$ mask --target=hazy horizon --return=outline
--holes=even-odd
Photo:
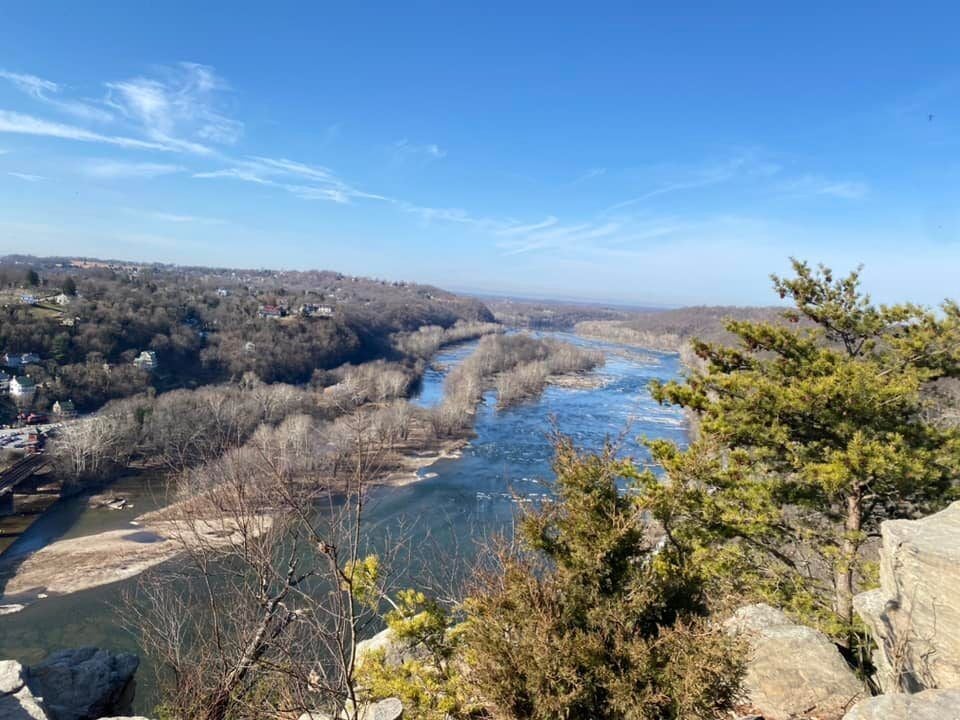
[[[954,7],[938,2],[897,12],[813,4],[788,17],[765,3],[720,8],[693,4],[684,12],[612,2],[589,8],[549,4],[488,4],[481,9],[430,3],[409,7],[275,6],[255,10],[222,3],[168,3],[159,6],[34,4],[4,9],[0,35],[0,253],[82,255],[185,264],[331,270],[488,294],[653,306],[704,304],[766,305],[776,301],[767,276],[789,271],[789,256],[828,264],[840,273],[864,263],[863,285],[879,302],[909,300],[932,305],[954,294],[960,249],[956,150],[960,103]]]

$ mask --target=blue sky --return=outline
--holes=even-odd
[[[785,269],[790,254],[846,269],[863,262],[865,283],[878,300],[934,303],[957,293],[960,258],[960,13],[952,3],[783,3],[444,3],[36,2],[0,8],[0,251],[69,254],[225,266],[332,269],[380,277],[426,281],[453,289],[657,304],[770,302],[768,273]]]

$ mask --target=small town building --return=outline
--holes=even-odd
[[[64,306],[68,305],[72,303],[73,299],[72,297],[64,293],[59,293],[61,294],[55,296],[53,299],[58,305]]]
[[[285,313],[285,309],[283,306],[275,305],[261,305],[258,311],[258,317],[263,318],[278,319],[284,317]]]
[[[248,341],[243,344],[243,349],[245,353],[254,353],[256,350],[256,345],[253,341]]]
[[[145,350],[140,353],[140,355],[133,360],[133,364],[137,367],[144,370],[151,371],[155,370],[158,365],[158,360],[156,352],[154,351]]]
[[[230,290],[225,288],[219,288],[216,290],[216,294],[221,297],[226,297],[230,295]]]
[[[315,318],[329,318],[333,316],[334,312],[334,308],[328,305],[308,304],[302,304],[298,311],[301,316]]]
[[[6,352],[0,359],[0,364],[10,368],[18,368],[26,365],[39,363],[40,359],[39,355],[35,353],[16,353]]]
[[[59,400],[53,403],[52,412],[56,415],[62,418],[71,418],[76,416],[76,410],[74,404],[71,399]]]
[[[28,401],[32,399],[36,392],[36,385],[33,380],[25,376],[14,376],[9,383],[9,393],[11,397],[21,401]]]

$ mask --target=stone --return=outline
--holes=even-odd
[[[126,653],[115,653],[91,647],[55,652],[27,671],[26,682],[33,694],[42,698],[51,720],[93,720],[119,713],[129,712],[134,690],[134,676],[140,660],[134,655]]]
[[[398,720],[402,717],[403,711],[403,706],[401,701],[397,698],[387,698],[364,708],[360,715],[361,720]]]
[[[378,651],[383,651],[385,664],[389,667],[398,667],[408,660],[424,660],[428,658],[429,654],[425,648],[397,639],[393,631],[388,628],[368,639],[357,643],[356,650],[356,666],[361,668],[365,656]]]
[[[22,665],[18,662],[11,660],[0,661],[0,695],[13,694],[22,688],[24,684],[23,671]]]
[[[0,695],[0,720],[53,720],[46,712],[40,698],[35,697],[26,685],[16,693]]]
[[[359,713],[355,714],[358,720],[400,720],[403,715],[403,708],[402,701],[397,698],[387,698],[376,702],[360,706]],[[298,720],[337,720],[330,714],[320,710],[311,710],[300,715]]]
[[[764,604],[741,607],[725,624],[727,631],[747,640],[750,650],[744,681],[747,704],[767,720],[788,720],[794,718],[815,717],[819,720],[839,720],[852,705],[869,694],[844,660],[836,646],[823,634],[811,628],[793,623],[782,612]]]
[[[932,689],[913,694],[899,694],[878,696],[861,701],[846,714],[843,720],[960,720],[960,689]]]
[[[885,693],[912,692],[934,688],[960,688],[960,582],[960,502],[955,502],[942,511],[918,520],[891,520],[881,524],[880,589],[857,595],[854,606],[869,628],[877,646],[873,661],[878,668],[877,681]]]

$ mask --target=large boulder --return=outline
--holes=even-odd
[[[906,694],[884,695],[863,700],[844,716],[844,720],[960,720],[960,690],[955,689],[941,690],[933,689],[910,695]]]
[[[854,703],[868,695],[863,685],[856,677],[835,646],[825,635],[811,628],[793,623],[782,612],[764,604],[741,607],[725,624],[728,632],[747,639],[750,649],[744,681],[747,703],[767,720],[786,720],[813,716],[820,720],[839,720]]]
[[[140,660],[134,655],[126,653],[114,653],[92,647],[59,651],[52,654],[38,664],[30,667],[26,674],[26,683],[34,695],[41,697],[51,720],[95,720],[106,716],[129,714],[134,692],[134,676]]]
[[[943,511],[919,520],[895,520],[884,522],[881,527],[882,542],[880,552],[880,589],[856,596],[855,607],[870,629],[877,645],[874,662],[878,669],[877,682],[886,693],[913,692],[931,688],[960,688],[960,529],[960,502],[955,502]]]
[[[25,669],[19,662],[8,660],[0,662],[0,720],[50,720],[40,698],[35,697],[32,691],[26,684]]]

